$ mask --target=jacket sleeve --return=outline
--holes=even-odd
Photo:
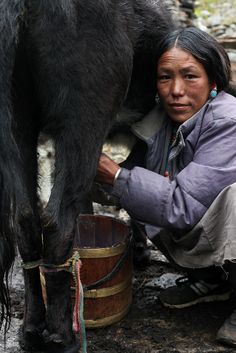
[[[169,181],[169,179],[160,175],[142,168],[136,167],[131,170],[123,169],[113,188],[113,194],[120,198],[121,206],[126,209],[130,216],[144,222],[155,226],[186,230],[191,229],[202,217],[213,201],[223,189],[236,181],[236,122],[232,119],[220,119],[210,123],[202,132],[196,145],[192,160],[176,177],[173,181]]]

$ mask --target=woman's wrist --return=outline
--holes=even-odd
[[[119,172],[121,168],[117,163],[112,160],[107,156],[105,154],[101,154],[98,165],[96,180],[96,181],[104,184],[113,185],[116,179],[118,178]]]
[[[116,172],[113,180],[113,186],[114,184],[118,178],[120,173],[122,169],[123,168],[119,168]]]

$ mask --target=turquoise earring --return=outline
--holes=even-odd
[[[217,89],[216,84],[210,92],[210,96],[211,98],[215,98],[217,95]]]

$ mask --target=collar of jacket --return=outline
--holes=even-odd
[[[176,138],[181,131],[184,136],[189,134],[192,131],[196,124],[196,122],[199,118],[199,117],[203,115],[207,108],[208,108],[210,100],[208,100],[202,107],[198,112],[197,112],[190,118],[180,125],[177,131],[176,136]]]
[[[169,160],[171,160],[175,158],[185,146],[185,139],[190,133],[194,128],[196,125],[197,120],[202,116],[208,107],[209,105],[209,101],[207,101],[203,107],[196,113],[190,118],[182,124],[179,127],[176,133],[176,137],[171,146],[171,151],[169,156]]]
[[[147,141],[162,128],[163,124],[168,118],[166,114],[162,108],[158,103],[147,115],[145,115],[143,119],[131,125],[131,130],[134,134],[136,136],[142,140]]]

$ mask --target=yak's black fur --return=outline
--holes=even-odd
[[[154,104],[156,68],[155,57],[159,42],[167,32],[174,27],[168,11],[159,0],[2,0],[0,4],[0,148],[0,228],[0,298],[2,305],[2,322],[4,318],[9,323],[9,297],[6,283],[9,270],[14,258],[15,238],[23,261],[27,263],[33,263],[43,259],[44,263],[57,265],[63,263],[71,256],[76,216],[80,213],[82,200],[90,188],[96,172],[97,163],[105,137],[111,127],[115,117],[122,107],[143,113],[147,112]],[[24,270],[25,288],[25,313],[21,336],[21,345],[27,349],[40,347],[46,345],[51,352],[77,352],[78,348],[72,331],[70,295],[70,275],[65,271],[46,273],[47,311],[42,298],[38,266],[29,270]],[[55,168],[55,180],[49,201],[44,213],[40,216],[37,204],[37,140],[40,132],[44,132],[54,140],[56,157]]]

